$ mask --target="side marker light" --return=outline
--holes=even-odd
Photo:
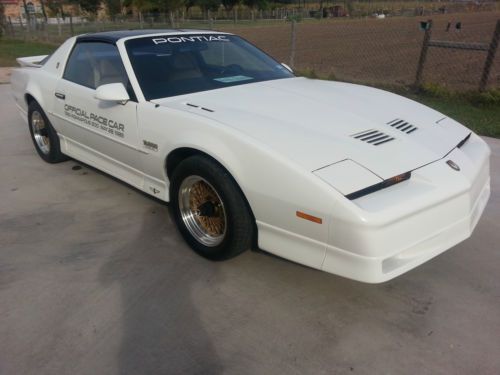
[[[322,224],[322,219],[318,217],[313,216],[300,211],[296,211],[296,216],[303,219],[311,221],[318,224]]]

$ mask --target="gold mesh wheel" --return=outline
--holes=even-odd
[[[211,184],[200,176],[189,176],[182,181],[179,191],[178,199],[180,212],[182,220],[186,227],[194,238],[202,244],[209,247],[213,247],[219,245],[223,240],[226,234],[227,220],[224,204],[218,193]]]

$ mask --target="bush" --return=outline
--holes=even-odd
[[[305,68],[304,70],[296,71],[295,72],[298,76],[307,77],[305,78],[315,79],[319,78],[319,77],[316,72],[313,68]]]
[[[330,81],[336,81],[337,79],[334,73],[332,72],[330,73],[329,74],[326,79]]]
[[[449,98],[455,95],[454,94],[454,93],[447,88],[441,85],[434,83],[424,83],[419,89],[420,92],[425,95],[437,98]]]
[[[300,15],[290,15],[288,16],[287,16],[286,20],[287,22],[291,22],[293,21],[297,22],[297,23],[302,21],[302,16]]]
[[[460,92],[452,91],[441,85],[432,83],[428,83],[421,86],[419,90],[419,93],[429,97],[445,99],[457,99],[465,101],[476,106],[500,106],[500,89],[493,89],[483,92],[476,91]]]
[[[477,106],[500,106],[500,89],[494,89],[483,92],[471,92],[464,94],[464,95],[468,101]]]

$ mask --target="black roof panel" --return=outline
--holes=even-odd
[[[98,41],[110,43],[116,43],[118,40],[129,37],[145,35],[154,34],[181,33],[188,33],[205,32],[210,30],[171,29],[138,29],[136,30],[126,30],[110,31],[93,33],[81,35],[77,37],[77,41]]]

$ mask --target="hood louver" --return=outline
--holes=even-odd
[[[395,140],[393,139],[396,139],[382,132],[375,130],[371,129],[362,132],[351,135],[354,138],[376,146]]]
[[[419,129],[415,126],[401,119],[395,119],[391,121],[386,124],[389,125],[394,128],[406,133],[409,134]]]

